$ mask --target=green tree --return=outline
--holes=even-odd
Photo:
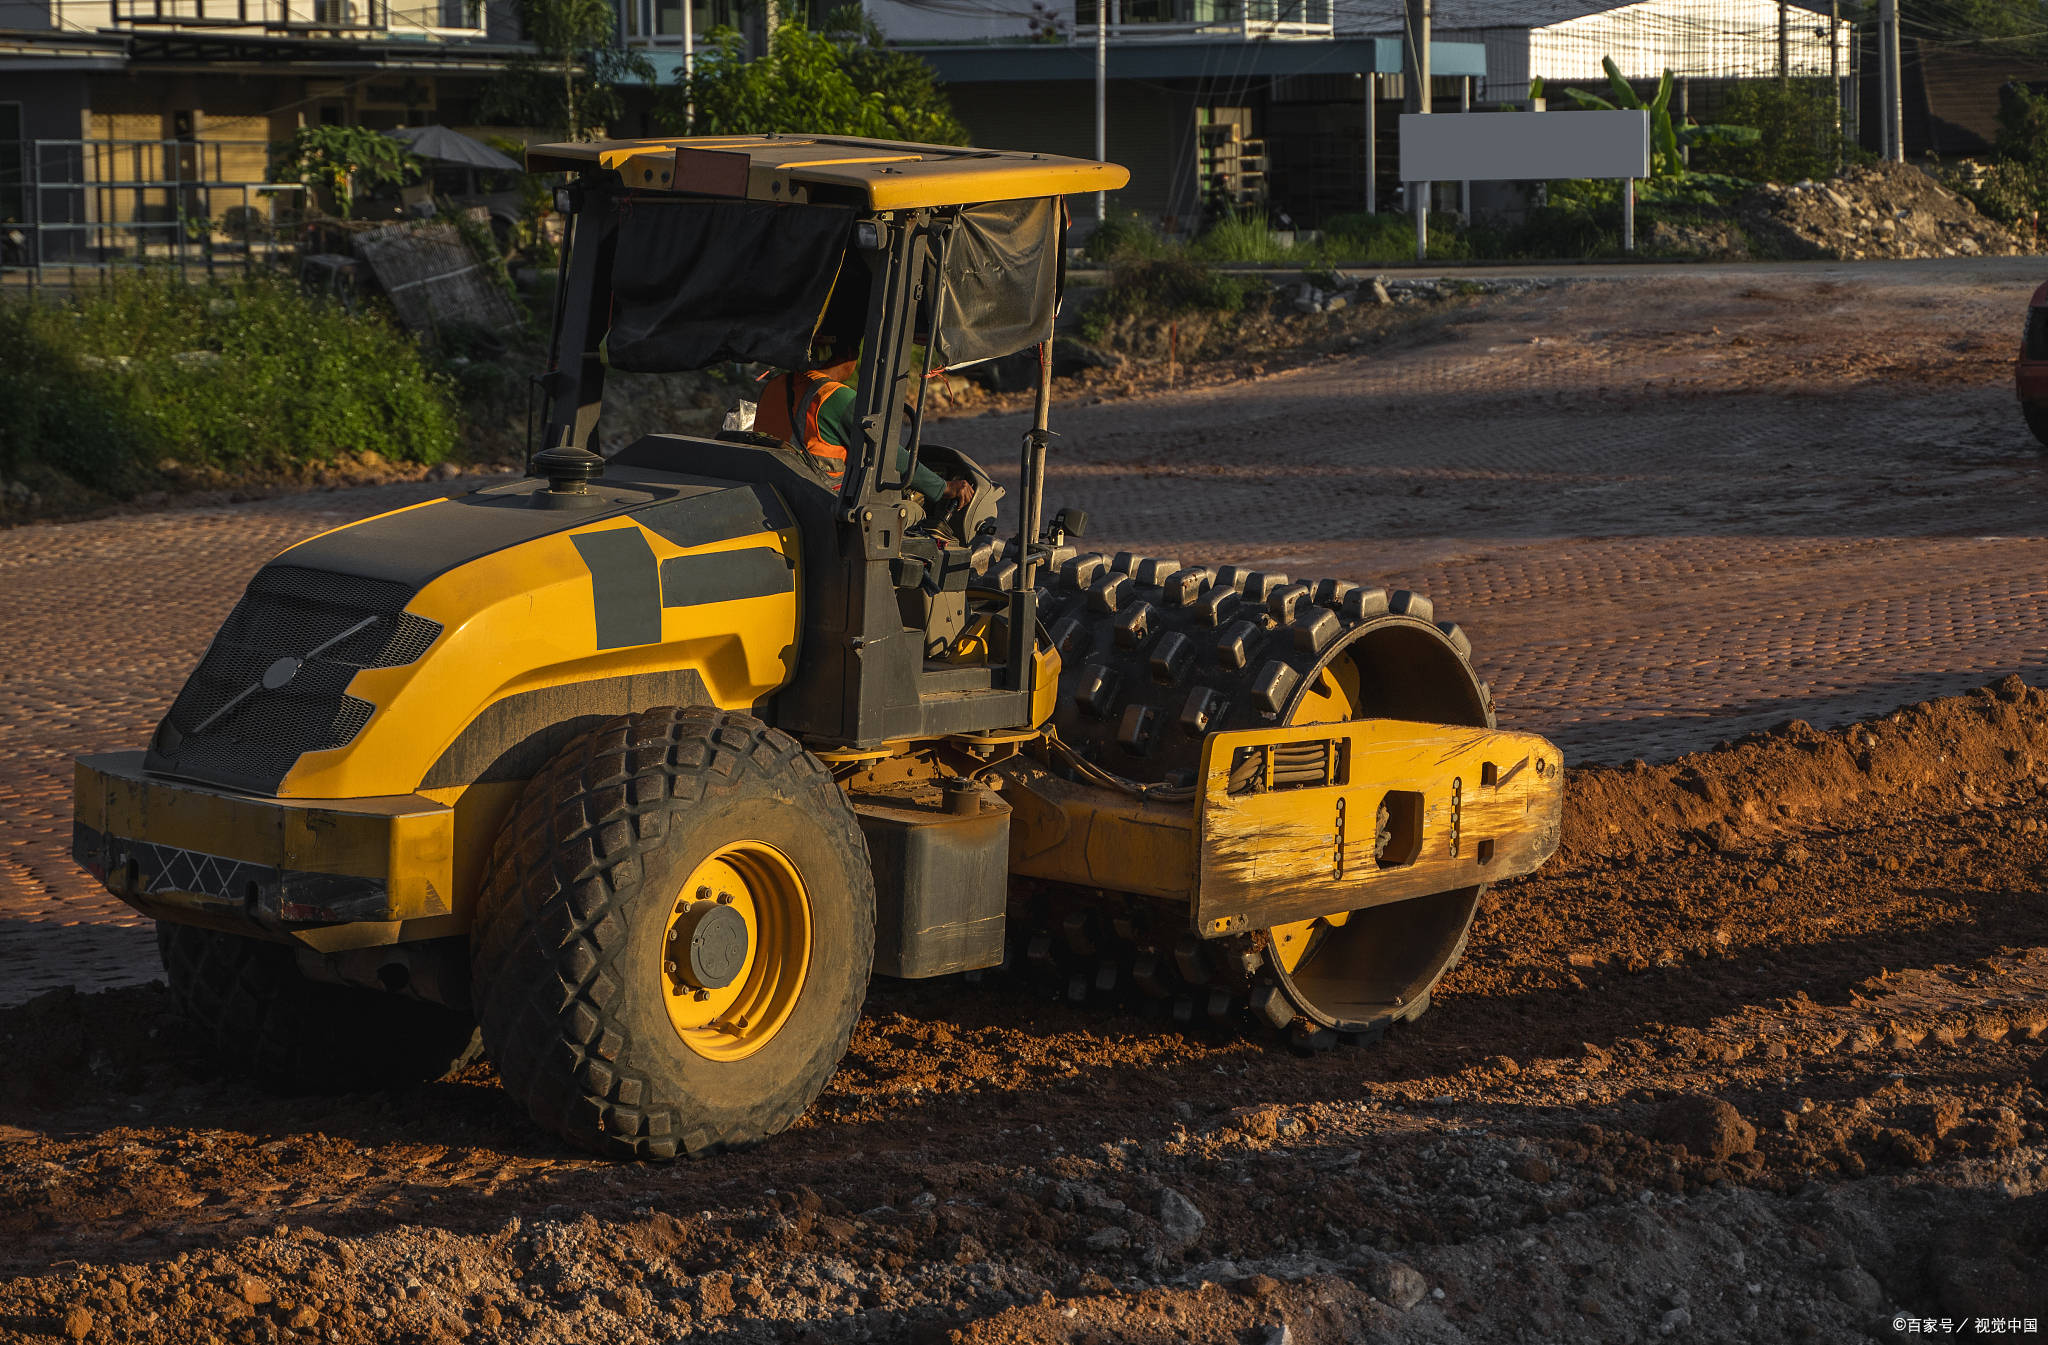
[[[525,38],[535,46],[535,55],[516,58],[486,92],[482,112],[487,119],[525,126],[562,126],[570,139],[580,139],[621,114],[618,85],[627,78],[652,79],[653,68],[643,55],[615,45],[617,17],[610,0],[516,0],[516,12]]]
[[[289,141],[277,147],[280,174],[314,189],[326,189],[344,219],[351,215],[353,193],[359,188],[371,188],[388,183],[399,186],[416,178],[421,170],[421,162],[402,142],[362,126],[322,125],[299,127]]]
[[[2024,83],[2014,81],[2001,87],[1995,162],[1985,167],[1960,166],[1949,179],[1950,185],[1970,199],[1982,213],[2005,224],[2024,225],[2033,232],[2048,194],[2048,98],[2036,94]]]
[[[1907,35],[1944,46],[1967,46],[2009,57],[2048,58],[2048,4],[2042,0],[1900,0],[1901,23]],[[1874,24],[1878,6],[1873,1],[1864,5],[1863,19]]]
[[[819,133],[962,144],[967,138],[929,65],[912,55],[887,49],[873,24],[861,18],[843,32],[817,33],[795,19],[779,26],[771,37],[767,55],[750,60],[743,37],[727,27],[715,30],[687,80],[681,78],[659,103],[656,114],[668,127],[703,134]],[[830,20],[839,23],[849,12],[841,9]]]
[[[1758,132],[1748,127],[1727,125],[1675,127],[1670,108],[1674,74],[1668,69],[1663,73],[1651,98],[1645,101],[1623,77],[1611,56],[1601,61],[1609,82],[1612,101],[1572,87],[1563,92],[1583,110],[1643,110],[1649,113],[1652,156],[1652,176],[1677,176],[1689,171],[1681,150],[1697,145],[1750,143],[1758,139]],[[1541,97],[1541,79],[1532,80],[1532,97]]]
[[[1837,136],[1834,88],[1827,79],[1794,79],[1783,85],[1774,79],[1743,81],[1730,86],[1718,114],[1724,122],[1751,129],[1746,143],[1715,143],[1694,156],[1694,166],[1752,180],[1785,182],[1833,177],[1841,158],[1855,155]]]
[[[2002,86],[1999,94],[1998,129],[1995,145],[1997,156],[2037,174],[2048,173],[2048,97],[2036,94],[2024,83],[2014,81]]]
[[[842,65],[855,88],[865,96],[880,96],[895,138],[931,144],[967,144],[967,129],[958,121],[932,65],[915,55],[887,47],[881,30],[859,5],[848,5],[827,16],[826,31],[834,35]]]

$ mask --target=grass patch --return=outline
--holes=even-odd
[[[120,497],[147,487],[166,460],[243,475],[267,474],[369,452],[400,462],[433,463],[449,455],[460,429],[453,388],[403,332],[376,311],[355,313],[308,295],[287,278],[256,277],[231,283],[188,283],[168,274],[119,275],[65,303],[18,300],[0,303],[0,469],[12,477],[35,465]]]
[[[1165,320],[1195,313],[1225,315],[1240,312],[1253,295],[1266,293],[1264,280],[1211,271],[1204,261],[1182,254],[1155,258],[1126,258],[1115,265],[1108,285],[1083,314],[1080,325],[1084,338],[1098,342],[1110,336],[1121,324],[1132,321]]]

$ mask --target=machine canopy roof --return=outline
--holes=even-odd
[[[867,268],[849,254],[856,212],[848,207],[653,196],[634,200],[621,218],[613,264],[613,304],[607,348],[611,367],[628,372],[672,372],[704,368],[723,361],[756,362],[783,368],[804,367],[822,325],[849,343],[860,338],[867,309]],[[935,368],[973,363],[1026,348],[1049,336],[1058,299],[1063,211],[1053,199],[999,201],[960,209],[947,230],[937,294],[938,338],[932,342]],[[934,313],[920,312],[920,340]]]
[[[674,192],[780,202],[832,201],[883,211],[948,206],[1120,189],[1130,175],[1119,165],[1052,155],[828,136],[765,135],[578,142],[529,146],[526,167],[533,172],[580,171],[600,167],[618,172],[622,186],[637,193]]]

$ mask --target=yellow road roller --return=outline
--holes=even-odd
[[[175,1003],[227,1064],[290,1091],[377,1087],[441,1077],[482,1050],[535,1121],[576,1146],[625,1158],[697,1156],[761,1142],[801,1116],[842,1058],[872,975],[919,978],[1034,963],[1077,999],[1106,991],[1158,1004],[1163,1021],[1247,1023],[1303,1050],[1371,1038],[1421,1013],[1463,944],[1487,883],[1532,871],[1558,844],[1563,763],[1543,738],[1499,730],[1465,636],[1416,593],[1159,556],[1085,551],[1079,511],[1043,516],[1052,331],[1062,289],[1067,195],[1120,188],[1123,168],[1052,156],[811,135],[581,142],[532,148],[529,168],[566,176],[557,202],[570,221],[546,374],[546,416],[527,477],[375,516],[296,543],[258,570],[144,749],[77,762],[74,855],[110,891],[154,921]],[[1037,351],[1036,411],[1007,492],[977,461],[925,437],[930,373]],[[745,368],[773,372],[715,437],[651,434],[607,458],[595,451],[606,373]]]

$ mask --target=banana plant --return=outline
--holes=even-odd
[[[1696,145],[1754,143],[1761,135],[1755,128],[1727,125],[1675,127],[1669,108],[1675,78],[1669,69],[1664,71],[1651,98],[1645,101],[1626,80],[1611,57],[1603,57],[1602,65],[1609,81],[1612,101],[1572,87],[1563,91],[1583,110],[1643,110],[1648,111],[1653,151],[1651,176],[1676,176],[1687,172],[1681,148]]]

